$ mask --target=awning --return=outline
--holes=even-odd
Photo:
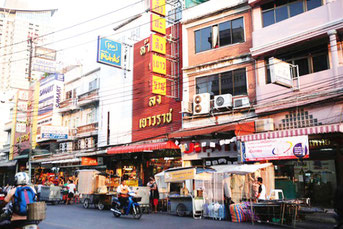
[[[47,162],[52,163],[50,162],[57,161],[71,159],[75,158],[75,156],[73,155],[60,155],[56,154],[58,155],[54,155],[50,157],[41,159],[32,160],[32,163],[40,163]]]
[[[21,155],[14,157],[13,161],[14,160],[27,159],[28,159],[28,154],[23,154],[25,155]]]
[[[0,167],[12,167],[16,165],[17,161],[15,160],[10,160],[12,161],[0,162]]]
[[[59,160],[53,161],[49,161],[43,162],[40,164],[57,164],[68,163],[72,163],[79,162],[82,160],[79,158],[75,158],[71,159]]]
[[[253,133],[255,131],[255,127],[254,122],[247,122],[245,123],[233,123],[218,125],[206,127],[197,128],[185,129],[178,131],[172,133],[167,136],[170,138],[181,138],[194,136],[210,134],[223,132],[234,131],[236,136],[244,135]]]
[[[263,140],[277,138],[290,137],[294,136],[309,135],[319,134],[330,133],[343,133],[343,124],[339,123],[335,123],[337,124],[333,124],[316,126],[301,128],[284,130],[276,131],[261,133],[253,134],[249,135],[239,136],[237,138],[244,142],[248,141]]]
[[[260,169],[268,167],[274,165],[271,163],[266,163],[262,164],[249,164],[231,165],[224,165],[212,166],[212,168],[216,170],[219,173],[227,173],[244,175],[245,174],[253,173]]]
[[[166,141],[168,142],[153,143],[138,145],[121,146],[117,147],[110,148],[107,150],[107,154],[118,154],[129,153],[140,152],[157,150],[166,149],[179,149],[179,145],[178,147],[174,142],[170,141]]]

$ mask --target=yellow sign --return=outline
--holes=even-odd
[[[155,55],[152,55],[152,72],[157,73],[164,75],[166,75],[166,58],[164,57],[159,56]]]
[[[166,33],[166,19],[159,16],[155,14],[151,14],[150,29],[151,31],[159,33],[165,35]]]
[[[158,14],[162,16],[165,16],[166,14],[166,1],[164,0],[151,0],[151,5],[150,3],[151,8],[151,12],[157,13]]]
[[[158,76],[153,75],[152,80],[152,93],[155,94],[162,95],[166,95],[167,88],[166,87],[167,84],[166,79]]]
[[[193,168],[189,168],[191,169],[185,169],[173,171],[165,172],[164,179],[165,177],[165,182],[178,182],[187,180],[194,179],[195,175],[195,169]]]
[[[152,34],[151,37],[151,50],[154,52],[162,54],[166,54],[166,38],[155,34]]]
[[[13,160],[14,149],[15,141],[16,124],[17,112],[17,106],[19,94],[18,91],[15,97],[15,105],[13,109],[13,113],[12,126],[11,136],[10,141],[11,141],[10,145],[9,160]]]
[[[36,82],[34,92],[33,113],[32,111],[32,131],[31,129],[32,135],[32,148],[35,149],[37,144],[36,140],[37,132],[37,126],[38,122],[37,117],[38,119],[38,111],[39,99],[40,89],[39,91],[40,85],[40,81]]]

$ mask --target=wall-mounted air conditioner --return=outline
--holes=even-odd
[[[266,118],[268,119],[263,119],[255,120],[255,128],[256,132],[275,131],[274,130],[274,122],[273,118]]]
[[[210,112],[210,93],[201,93],[203,94],[198,94],[194,95],[193,100],[193,113],[194,115],[207,114]]]
[[[223,108],[227,108],[232,107],[232,95],[230,94],[222,94],[224,95],[220,95],[214,96],[214,108],[216,109]]]
[[[181,105],[181,109],[182,113],[192,113],[192,103],[188,101],[182,101]]]
[[[233,103],[234,109],[238,109],[250,107],[250,102],[248,97],[240,97],[242,98],[237,98],[233,99]]]

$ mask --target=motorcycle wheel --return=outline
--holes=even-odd
[[[132,214],[134,219],[140,219],[142,215],[142,211],[140,206],[136,205],[135,204],[132,208]]]
[[[113,215],[118,218],[122,215],[115,212],[113,212]],[[115,208],[115,209],[119,211],[118,208]]]
[[[90,203],[88,202],[90,202],[89,199],[85,199],[83,203],[83,207],[86,209],[89,208]]]

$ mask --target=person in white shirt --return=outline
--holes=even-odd
[[[37,196],[38,202],[40,199],[41,189],[43,185],[40,183],[39,183],[37,187]]]
[[[66,203],[67,206],[70,202],[71,205],[71,202],[74,196],[76,189],[76,187],[72,180],[69,180],[68,183],[67,187],[68,189],[68,197]]]
[[[264,184],[263,185],[263,181],[262,177],[258,177],[257,179],[259,186],[257,198],[259,200],[266,200],[266,188]]]
[[[126,203],[128,199],[129,195],[129,192],[132,190],[126,185],[126,181],[124,180],[122,180],[121,185],[119,185],[117,189],[118,199],[120,203],[121,207],[125,206]]]

